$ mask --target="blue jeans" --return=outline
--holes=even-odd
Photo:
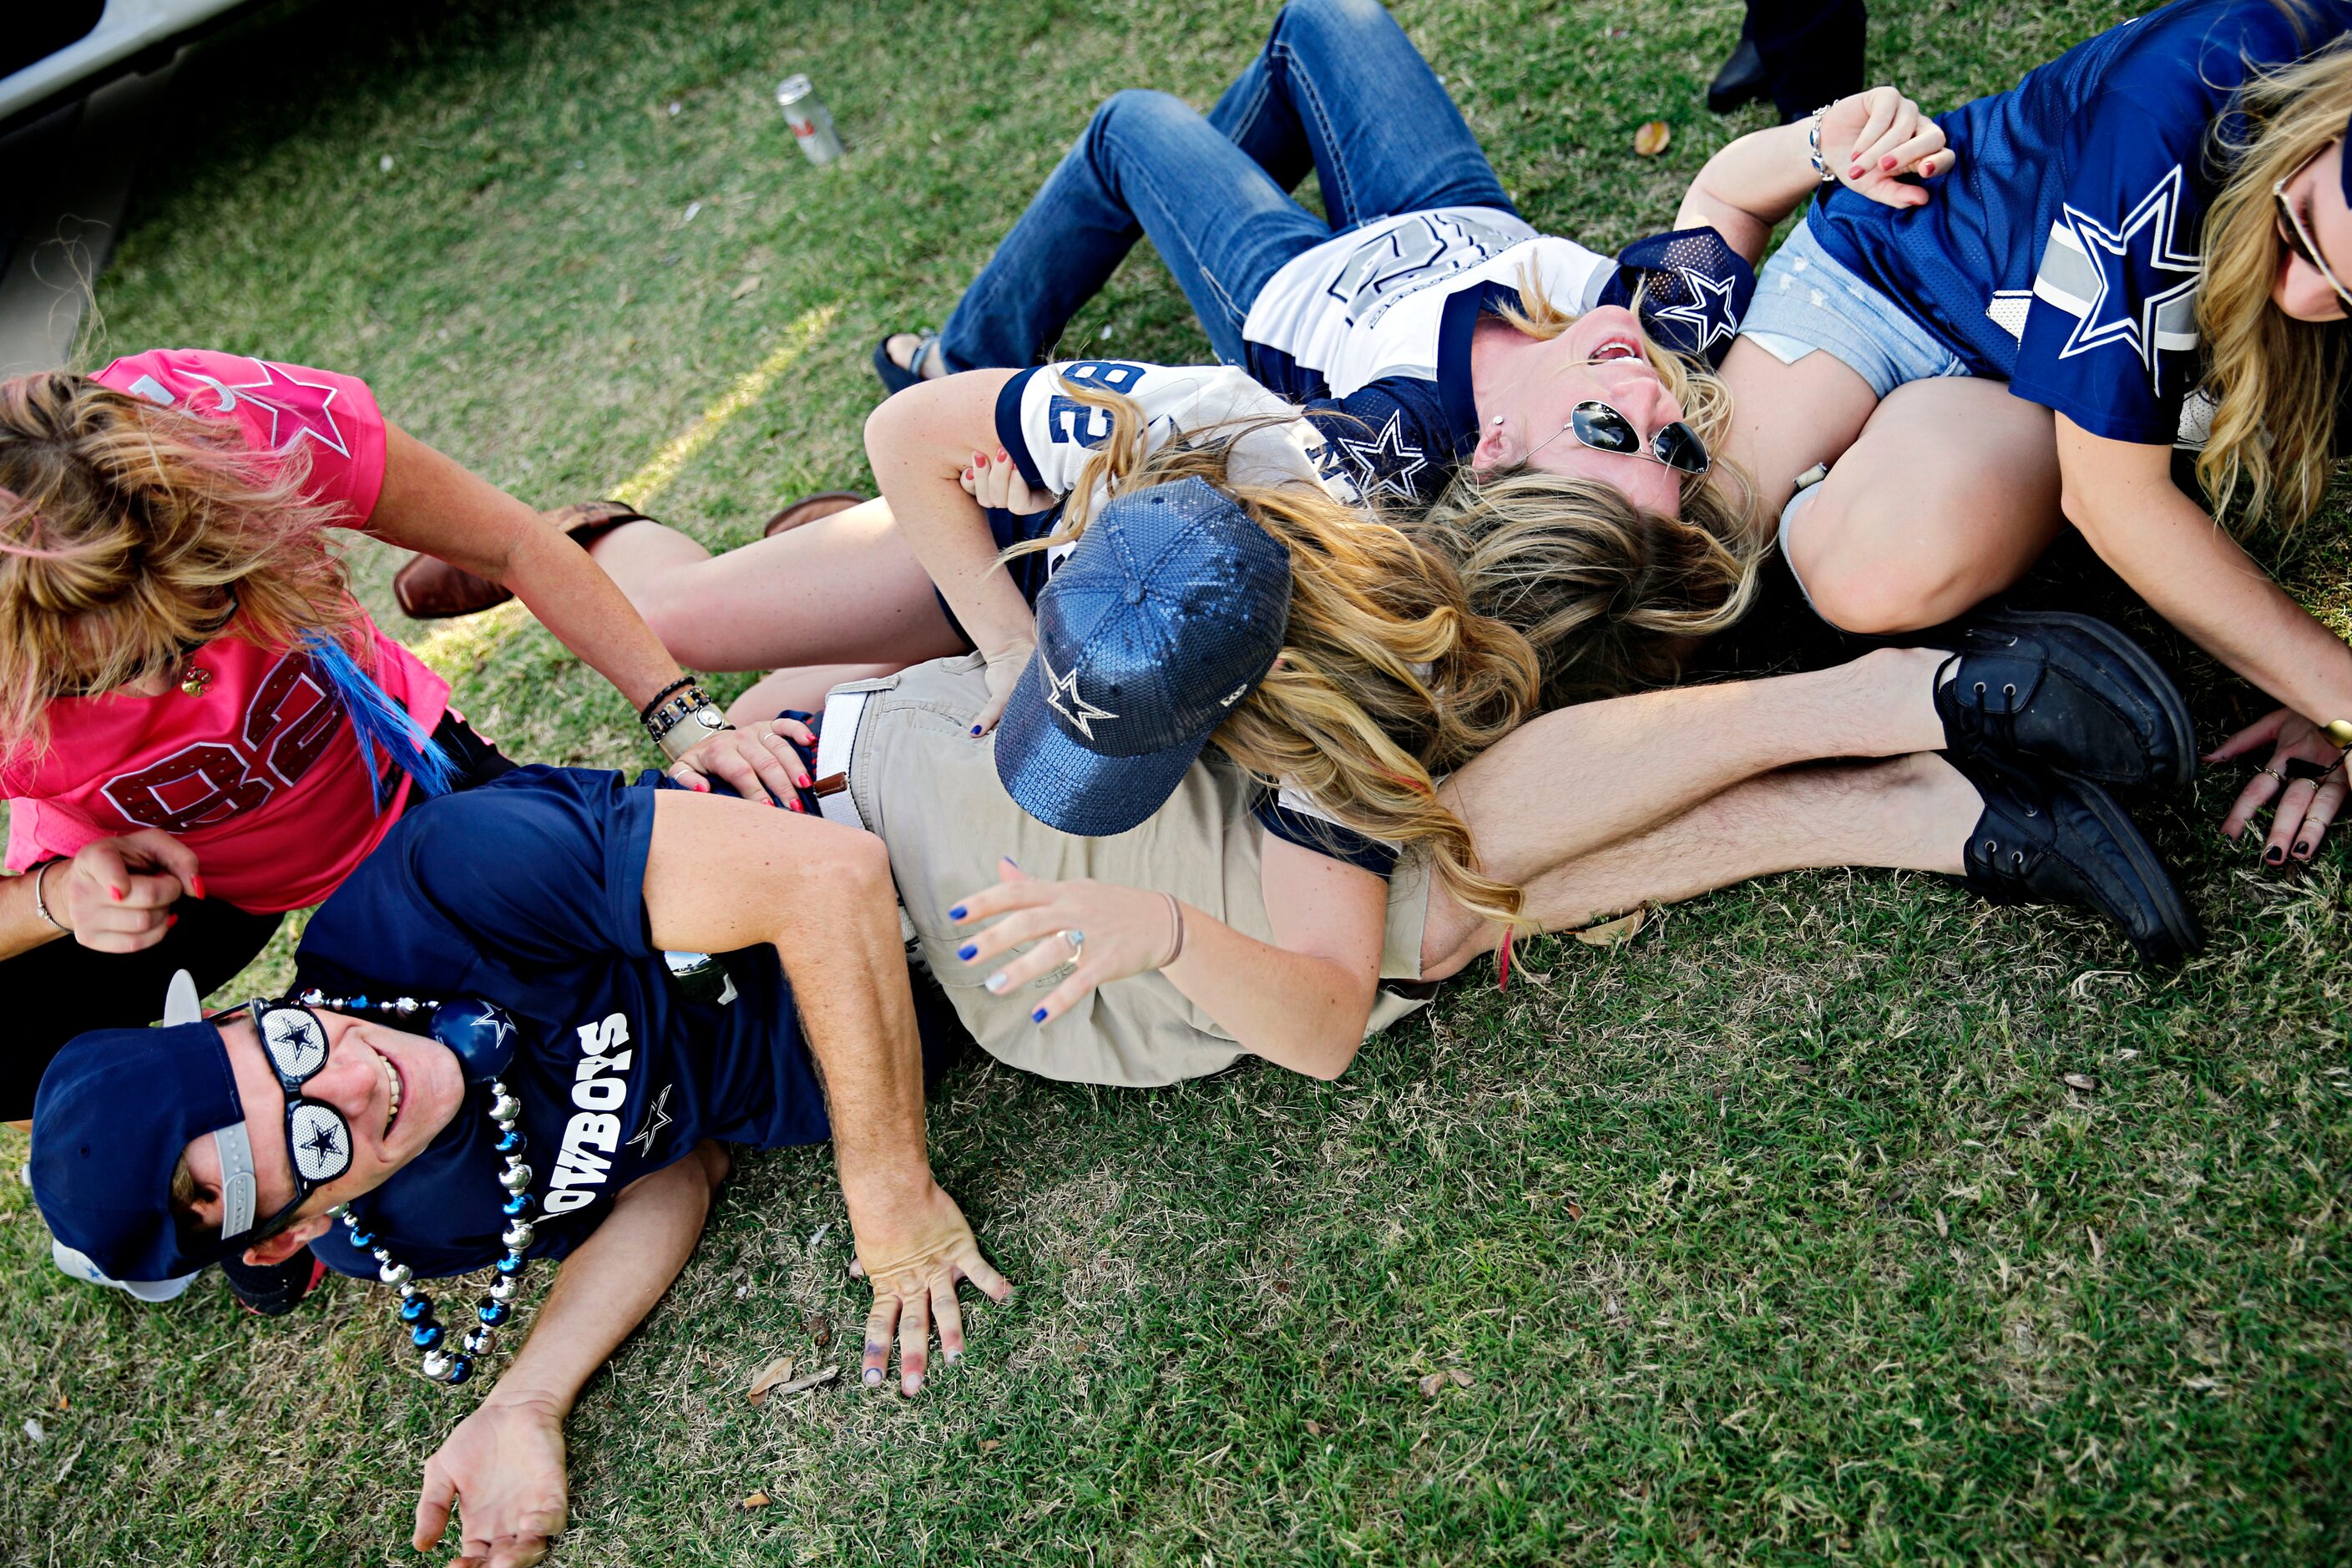
[[[1401,27],[1375,0],[1293,0],[1279,15],[1265,47],[1204,117],[1168,93],[1128,89],[1107,100],[945,321],[940,341],[946,368],[1024,367],[1048,355],[1072,315],[1099,289],[1139,237],[1147,234],[1193,308],[1223,363],[1247,363],[1242,327],[1255,295],[1286,261],[1370,218],[1454,205],[1515,210],[1466,122]],[[1318,218],[1287,195],[1314,168],[1331,218]]]

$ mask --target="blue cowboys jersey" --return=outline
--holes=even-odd
[[[2352,26],[2352,5],[2313,0],[2305,27],[2269,0],[2186,0],[2095,37],[2028,75],[2015,89],[1964,105],[1938,119],[1959,161],[1924,206],[1895,210],[1839,187],[1810,215],[1812,232],[1832,255],[1911,314],[1979,375],[2010,379],[2013,390],[2104,437],[2158,445],[2183,437],[2200,411],[2183,403],[2202,377],[2195,309],[2203,216],[2221,182],[2208,132],[2249,74],[2311,53]]]
[[[528,767],[479,788],[415,805],[311,919],[297,953],[298,989],[316,985],[331,995],[483,996],[508,1008],[521,1027],[517,1057],[505,1079],[519,1096],[541,1218],[531,1253],[561,1258],[596,1226],[621,1189],[712,1138],[767,1147],[821,1142],[830,1133],[821,1091],[801,1037],[789,988],[771,947],[726,955],[731,983],[716,1002],[688,1001],[650,943],[642,889],[656,790],[611,773]],[[445,1275],[486,1267],[502,1251],[499,1157],[485,1090],[478,1087],[433,1145],[357,1205],[363,1224],[419,1276]],[[338,1271],[372,1276],[377,1264],[334,1226],[313,1248]]]

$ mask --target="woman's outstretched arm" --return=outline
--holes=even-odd
[[[1675,227],[1712,226],[1752,265],[1760,258],[1773,229],[1818,188],[1821,182],[1811,162],[1811,119],[1739,137],[1716,153],[1696,176],[1677,212]],[[1906,173],[1928,178],[1949,172],[1958,155],[1946,149],[1943,130],[1893,87],[1881,87],[1838,100],[1820,115],[1820,145],[1823,163],[1837,180],[1886,205],[1914,207],[1929,200],[1929,192],[1902,180]]]

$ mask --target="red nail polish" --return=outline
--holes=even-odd
[[[1864,166],[1857,163],[1850,168],[1849,178],[1860,179],[1865,172]]]
[[[1882,169],[1892,172],[1896,166],[1897,161],[1892,154],[1882,157]]]
[[[114,901],[121,901],[125,896],[125,890],[119,887],[110,886],[109,890],[110,899]]]
[[[167,914],[165,922],[167,929],[175,926],[179,921],[179,917],[176,913]]]
[[[201,875],[192,875],[189,884],[190,889],[197,899],[202,900],[207,897]]]

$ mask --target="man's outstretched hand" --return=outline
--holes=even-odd
[[[455,1503],[460,1513],[461,1544],[450,1568],[526,1568],[541,1561],[565,1521],[567,1502],[566,1452],[562,1414],[553,1404],[526,1396],[502,1401],[495,1390],[449,1436],[426,1465],[412,1542],[420,1551],[429,1551],[441,1541]]]
[[[863,1377],[869,1386],[883,1382],[894,1332],[899,1343],[900,1392],[910,1396],[919,1391],[927,1370],[930,1333],[935,1321],[942,1355],[951,1363],[963,1353],[963,1335],[956,1287],[967,1279],[996,1302],[1009,1300],[1013,1287],[987,1261],[955,1201],[934,1183],[925,1182],[923,1193],[910,1200],[869,1205],[853,1205],[853,1227],[857,1238],[857,1255],[850,1272],[869,1279],[875,1293],[864,1336]]]

